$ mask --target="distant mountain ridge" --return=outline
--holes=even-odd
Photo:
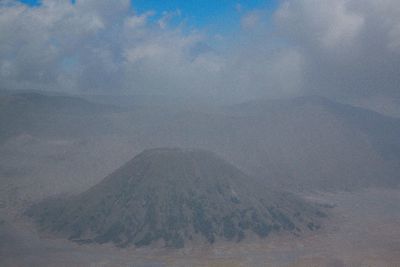
[[[50,95],[34,92],[26,92],[22,93],[12,93],[0,95],[0,143],[10,137],[22,134],[32,134],[50,133],[53,135],[72,132],[81,132],[86,128],[93,131],[89,128],[102,123],[102,116],[109,114],[121,112],[123,109],[117,106],[94,103],[78,97],[63,95]]]
[[[227,112],[251,122],[247,125],[248,131],[251,135],[259,154],[249,163],[260,166],[258,174],[266,173],[266,177],[287,177],[280,179],[285,187],[314,188],[326,190],[349,189],[372,186],[397,186],[400,182],[398,174],[400,170],[400,119],[386,116],[373,111],[340,103],[320,96],[305,96],[291,99],[263,100],[251,101],[228,107]],[[245,166],[246,170],[252,170],[256,168]],[[255,164],[258,160],[263,163]]]
[[[270,187],[275,186],[295,191],[314,190],[349,190],[371,186],[387,186],[391,187],[400,185],[400,120],[368,110],[336,102],[322,97],[310,96],[289,99],[257,100],[223,108],[219,107],[207,108],[200,106],[193,108],[189,102],[184,105],[174,106],[173,101],[165,105],[160,104],[163,98],[140,105],[141,99],[126,98],[121,108],[115,106],[121,101],[119,97],[109,100],[108,95],[92,101],[74,96],[50,96],[32,92],[20,93],[9,96],[0,96],[0,145],[6,145],[6,151],[16,151],[20,148],[30,154],[39,155],[37,148],[20,144],[21,137],[30,136],[45,143],[52,140],[63,140],[69,143],[87,143],[85,150],[97,155],[87,160],[108,161],[106,154],[96,153],[97,148],[109,146],[117,153],[123,148],[127,148],[119,162],[129,159],[132,155],[128,146],[135,152],[154,147],[195,147],[214,151],[251,176],[258,177]],[[64,155],[55,156],[64,160],[47,164],[50,174],[52,165],[57,164],[66,169],[60,177],[77,177],[77,173],[68,173],[75,159]],[[2,154],[4,169],[12,169],[20,163],[11,154]],[[88,158],[74,147],[68,147],[69,155],[78,155],[82,158]],[[93,164],[81,165],[87,174]],[[13,166],[7,166],[7,160],[13,160]],[[50,161],[46,158],[42,158],[43,165]],[[76,179],[74,186],[79,187],[80,182]],[[111,172],[115,165],[104,172]],[[37,173],[43,169],[37,165]],[[56,155],[58,148],[53,146]],[[18,148],[12,146],[17,143]],[[63,167],[64,161],[67,167]]]

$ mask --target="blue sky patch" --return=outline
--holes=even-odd
[[[136,12],[141,13],[152,11],[156,12],[156,17],[162,16],[164,12],[175,12],[179,11],[181,20],[191,27],[200,28],[206,27],[218,31],[223,31],[230,26],[237,25],[240,17],[239,10],[247,11],[260,8],[274,10],[278,4],[278,0],[251,0],[243,1],[221,0],[166,0],[132,0],[133,6]],[[41,0],[20,0],[20,2],[33,6],[40,5]]]

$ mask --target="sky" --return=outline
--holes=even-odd
[[[400,2],[396,0],[375,1],[371,0],[285,0],[215,1],[175,0],[166,1],[146,0],[77,0],[74,4],[66,0],[43,0],[39,5],[32,0],[26,0],[24,4],[15,0],[2,0],[0,6],[0,87],[11,90],[26,89],[36,89],[76,93],[141,94],[161,94],[178,96],[209,97],[227,100],[245,100],[257,98],[290,97],[309,94],[335,98],[365,98],[379,96],[389,98],[400,98]]]
[[[132,0],[132,5],[137,13],[144,13],[152,10],[159,16],[166,12],[180,12],[182,16],[189,25],[193,27],[211,27],[216,25],[221,28],[218,30],[226,30],[229,24],[239,19],[238,9],[244,9],[267,8],[272,10],[277,7],[277,0],[249,0],[245,1],[219,0],[218,1],[212,0],[170,0],[166,1],[156,0]],[[40,0],[21,0],[20,2],[33,6],[36,6],[40,4]]]

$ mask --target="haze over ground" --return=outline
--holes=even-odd
[[[400,189],[400,3],[394,0],[376,1],[371,0],[227,1],[58,0],[26,1],[4,0],[0,2],[0,266],[11,266],[238,266],[352,266],[396,266],[400,261]],[[219,158],[188,155],[177,151],[204,151]],[[164,157],[149,157],[161,151],[176,151]],[[147,155],[141,164],[132,164],[139,155]],[[36,223],[26,216],[33,207]],[[163,247],[163,240],[171,247],[181,247],[177,250]],[[202,235],[209,238],[203,243]]]

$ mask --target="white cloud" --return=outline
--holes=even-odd
[[[181,15],[181,11],[179,10],[175,10],[177,11],[171,12],[164,11],[162,16],[158,21],[158,25],[161,27],[159,28],[165,29],[173,18],[182,16]]]
[[[29,8],[15,1],[0,1],[0,87],[11,89],[41,89],[67,91],[181,94],[200,96],[218,96],[225,99],[242,99],[263,96],[275,97],[308,93],[327,95],[363,95],[377,93],[392,95],[399,95],[400,73],[400,4],[397,0],[303,0],[282,2],[274,15],[274,26],[268,18],[268,11],[258,10],[247,12],[240,11],[242,27],[231,36],[224,35],[220,38],[209,37],[202,31],[188,31],[179,23],[170,23],[171,18],[179,19],[180,12],[165,13],[160,20],[155,20],[154,12],[139,14],[135,13],[128,0],[78,0],[75,5],[63,0],[44,0],[40,7]]]
[[[398,83],[400,85],[400,30],[400,2],[396,0],[375,1],[371,0],[302,0],[300,1],[285,1],[276,13],[275,17],[281,37],[290,41],[290,45],[296,47],[302,54],[305,60],[304,69],[306,82],[304,91],[316,94],[333,95],[359,95],[380,94],[399,95]]]
[[[334,0],[330,1],[324,0],[305,0],[303,1],[287,1],[282,4],[276,15],[278,23],[290,34],[303,41],[318,47],[330,49],[339,46],[351,45],[355,40],[360,32],[364,23],[364,18],[360,15],[348,9],[346,0]]]
[[[179,13],[165,14],[161,28],[148,20],[154,13],[135,14],[128,0],[109,1],[103,0],[77,1],[74,6],[67,1],[45,0],[40,7],[29,8],[15,1],[9,1],[0,5],[0,29],[2,33],[0,37],[1,87],[12,89],[39,89],[81,91],[102,91],[109,90],[134,92],[139,89],[164,93],[171,93],[178,88],[182,88],[194,81],[203,79],[211,72],[218,71],[215,61],[216,55],[197,54],[195,60],[188,54],[191,48],[204,41],[205,37],[194,33],[183,33],[178,27],[166,29],[167,21]],[[70,62],[74,62],[66,72],[65,62]],[[194,90],[197,88],[187,88],[187,90]]]
[[[241,26],[245,29],[251,29],[257,26],[260,22],[262,14],[258,11],[253,11],[246,13],[241,19]]]

